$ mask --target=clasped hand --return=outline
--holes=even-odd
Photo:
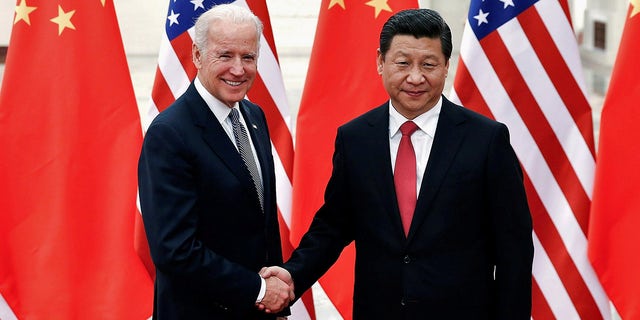
[[[267,313],[275,313],[279,312],[288,306],[295,298],[293,281],[291,275],[286,269],[275,266],[270,267],[265,267],[260,270],[260,276],[265,279],[266,285],[266,290],[265,295],[261,302],[257,304],[258,309],[266,312]]]

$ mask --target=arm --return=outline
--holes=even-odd
[[[290,272],[295,284],[295,296],[300,296],[307,290],[335,263],[345,246],[353,240],[354,224],[350,201],[350,193],[347,181],[348,166],[345,157],[345,143],[340,129],[336,137],[332,174],[325,190],[324,203],[315,215],[309,229],[303,237],[298,247],[292,254],[291,258],[282,266]]]
[[[530,319],[531,309],[531,273],[533,257],[532,228],[532,222],[523,183],[523,174],[517,158],[509,142],[509,134],[507,128],[501,123],[490,145],[488,164],[488,184],[489,210],[491,214],[494,237],[494,245],[496,256],[496,270],[495,275],[497,287],[497,319]]]

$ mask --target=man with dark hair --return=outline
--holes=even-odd
[[[452,49],[450,29],[438,13],[428,9],[413,9],[399,12],[387,20],[381,32],[376,66],[391,100],[340,127],[336,137],[332,174],[325,192],[325,201],[291,258],[283,267],[263,268],[263,276],[275,275],[295,286],[297,296],[309,288],[334,263],[345,246],[355,240],[356,254],[353,319],[460,319],[509,320],[530,319],[531,304],[532,224],[525,193],[520,165],[510,144],[508,128],[504,125],[450,102],[442,94]]]

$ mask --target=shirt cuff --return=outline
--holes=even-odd
[[[256,300],[256,303],[261,303],[266,293],[266,282],[264,278],[260,277],[261,283],[261,285],[259,293]]]

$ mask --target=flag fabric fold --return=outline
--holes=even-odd
[[[146,319],[151,315],[152,283],[133,248],[133,232],[136,213],[136,166],[142,140],[141,128],[135,97],[112,0],[71,1],[18,0],[0,96],[0,254],[0,293],[17,319]]]
[[[323,203],[323,193],[330,176],[334,141],[338,126],[383,103],[388,98],[376,69],[376,51],[379,45],[379,33],[385,21],[393,14],[403,9],[419,7],[416,0],[363,1],[323,0],[320,6],[320,11],[306,79],[296,124],[296,148],[294,164],[293,213],[291,231],[292,242],[296,247],[308,228],[315,213]],[[351,319],[354,275],[354,248],[352,244],[344,250],[338,262],[320,279],[319,283],[335,307],[344,319]]]
[[[608,300],[587,258],[587,234],[589,226],[589,212],[595,164],[591,110],[586,98],[577,43],[571,24],[567,0],[490,1],[472,0],[465,26],[451,99],[506,124],[511,132],[511,142],[524,169],[526,190],[534,224],[533,303],[532,318],[537,319],[610,319]]]
[[[591,216],[589,228],[589,257],[605,290],[622,319],[640,319],[640,296],[637,291],[640,286],[640,258],[633,253],[640,252],[640,237],[637,232],[640,225],[640,200],[638,196],[638,185],[640,174],[636,167],[640,162],[640,153],[638,124],[640,120],[640,109],[638,105],[640,98],[640,66],[637,62],[637,54],[640,50],[640,3],[631,0],[610,83],[601,114],[598,149]]]
[[[290,112],[276,50],[267,4],[265,0],[248,1],[218,0],[176,1],[170,0],[168,9],[165,29],[161,41],[157,68],[149,106],[141,109],[143,131],[144,132],[155,116],[166,108],[185,91],[191,81],[195,78],[197,71],[192,62],[193,24],[200,15],[215,5],[223,3],[231,3],[248,8],[259,17],[264,26],[258,62],[258,74],[247,98],[260,106],[265,113],[271,136],[276,175],[276,189],[280,228],[284,260],[288,259],[293,249],[289,239],[289,230],[291,223],[291,200],[294,150],[289,120]],[[292,306],[290,320],[315,319],[312,295],[308,293]],[[136,247],[142,261],[148,266],[152,267],[140,215],[137,216]],[[153,268],[149,268],[152,277],[154,273]]]

